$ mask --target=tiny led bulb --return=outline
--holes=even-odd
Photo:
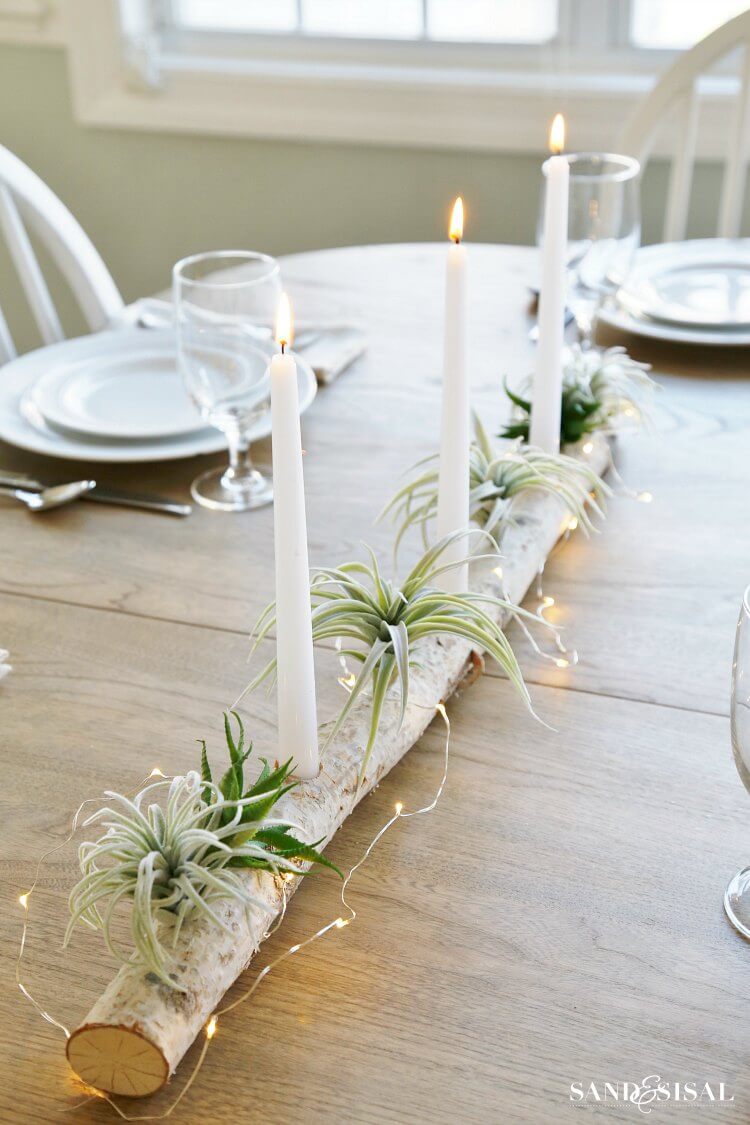
[[[348,924],[348,920],[340,917],[336,919],[335,926],[340,929],[345,927]]]
[[[578,521],[577,518],[574,518],[569,521],[568,528],[569,531],[573,531],[577,529],[578,525]]]
[[[498,578],[503,579],[503,567],[499,566],[494,568],[493,572]]]
[[[590,454],[593,450],[594,447],[592,441],[588,441],[583,445],[582,449],[585,454]]]
[[[154,777],[165,777],[164,773],[163,773],[159,767],[154,767],[149,776]]]
[[[212,1039],[215,1035],[217,1031],[218,1022],[215,1016],[211,1018],[206,1026],[206,1036],[208,1040]]]
[[[569,666],[569,661],[564,658],[556,658],[555,662],[558,668],[565,668]]]
[[[653,499],[652,493],[645,491],[638,494],[637,497],[638,501],[645,503],[651,503]]]
[[[396,802],[395,807],[396,815],[400,816],[402,812],[403,808],[403,804],[400,802]]]
[[[18,900],[21,905],[24,909],[27,909],[28,905],[29,892],[20,895]]]

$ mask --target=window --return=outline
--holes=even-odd
[[[582,151],[612,147],[635,106],[678,53],[725,20],[750,7],[748,0],[200,0],[64,0],[74,102],[78,119],[89,125],[364,144],[535,153],[544,151],[550,118],[561,109],[568,117],[570,145]],[[706,84],[698,143],[699,157],[724,156],[731,123],[726,100],[736,92],[735,61],[729,63]],[[658,140],[657,153],[673,152],[674,133]]]
[[[689,48],[723,23],[744,11],[748,8],[748,0],[631,0],[630,39],[635,46],[643,48],[661,48],[674,49]]]
[[[276,0],[272,3],[267,0],[173,0],[172,19],[185,28],[261,33],[291,33],[300,35],[397,40],[427,40],[457,42],[502,42],[539,43],[551,40],[557,32],[558,14],[557,0],[496,0],[388,0]]]
[[[527,44],[587,42],[592,23],[600,23],[603,12],[611,45],[629,45],[636,48],[681,49],[689,47],[723,23],[748,8],[748,0],[594,0],[600,11],[595,16],[591,0],[171,0],[166,20],[176,26],[192,30],[402,41]]]

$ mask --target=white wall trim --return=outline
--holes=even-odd
[[[57,46],[65,46],[66,40],[63,14],[59,0],[0,0],[0,43]]]
[[[632,69],[617,74],[614,58],[597,57],[597,72],[579,73],[572,61],[567,79],[552,71],[525,70],[517,65],[503,68],[417,65],[408,53],[394,52],[395,65],[369,65],[328,57],[254,58],[239,53],[220,63],[210,57],[165,51],[159,59],[159,83],[135,82],[124,56],[116,0],[59,0],[65,4],[73,102],[77,120],[88,126],[171,132],[497,152],[543,152],[549,120],[561,108],[569,119],[569,147],[584,151],[611,147],[635,104],[652,86],[655,76]],[[728,99],[733,91],[733,78],[720,77],[708,82],[702,104],[698,156],[722,159],[726,150]],[[657,153],[672,152],[675,140],[667,135],[656,148]]]

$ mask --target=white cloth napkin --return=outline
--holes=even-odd
[[[319,335],[313,337],[308,344],[303,343],[298,349],[312,367],[319,385],[326,385],[331,383],[353,363],[366,349],[367,343],[365,334],[358,326],[351,324],[321,328]]]

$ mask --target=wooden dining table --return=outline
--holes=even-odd
[[[621,480],[598,535],[573,534],[550,558],[543,580],[551,617],[580,659],[565,669],[538,657],[515,627],[509,631],[542,723],[531,718],[507,680],[493,666],[451,700],[452,744],[446,790],[433,813],[399,822],[381,841],[348,888],[358,918],[273,970],[251,999],[224,1017],[201,1072],[170,1120],[203,1125],[559,1122],[578,1109],[571,1086],[637,1083],[657,1074],[666,1083],[725,1084],[725,1100],[704,1106],[705,1121],[750,1121],[750,946],[730,928],[721,908],[725,884],[750,858],[750,801],[732,764],[728,717],[733,631],[743,589],[750,580],[750,372],[746,352],[654,349],[635,339],[627,342],[637,358],[652,359],[659,387],[650,428],[617,436],[612,449]],[[66,840],[76,806],[106,789],[133,790],[154,766],[171,775],[197,766],[199,738],[222,761],[222,713],[251,677],[248,636],[258,613],[273,596],[273,508],[230,515],[197,508],[184,520],[85,502],[39,516],[3,499],[0,508],[0,646],[10,649],[13,671],[0,684],[2,947],[0,1120],[8,1123],[118,1120],[110,1105],[84,1095],[65,1062],[65,1039],[18,990],[15,979],[23,915],[17,896],[30,888],[39,855]],[[367,353],[332,384],[321,389],[303,421],[311,564],[333,564],[362,554],[367,542],[388,562],[394,529],[375,519],[405,470],[437,447],[445,246],[411,245],[350,248],[289,256],[281,267],[299,315],[359,321],[368,331]],[[535,279],[536,253],[527,247],[472,246],[469,253],[472,402],[492,433],[508,413],[501,381],[519,381],[534,367],[527,285]],[[68,893],[77,876],[76,846],[67,844],[44,860],[31,901],[21,979],[40,1005],[68,1028],[79,1023],[116,969],[97,934],[81,929],[63,951]],[[340,868],[350,868],[400,800],[408,810],[430,802],[440,778],[445,734],[439,720],[346,822],[327,851]],[[319,875],[304,885],[243,979],[341,913],[338,879]],[[216,457],[154,465],[95,467],[100,483],[187,498],[189,482]],[[0,465],[57,481],[92,474],[91,465],[54,462],[0,444]],[[245,701],[243,714],[258,754],[274,756],[275,699],[261,690]],[[343,702],[336,651],[322,646],[315,654],[322,720]],[[197,1058],[194,1046],[169,1087],[145,1103],[118,1102],[126,1114],[165,1112]],[[652,1120],[686,1121],[689,1108],[672,1098],[655,1106]],[[603,1120],[638,1120],[638,1106],[609,1100]],[[262,441],[253,452],[268,465],[271,447]]]

